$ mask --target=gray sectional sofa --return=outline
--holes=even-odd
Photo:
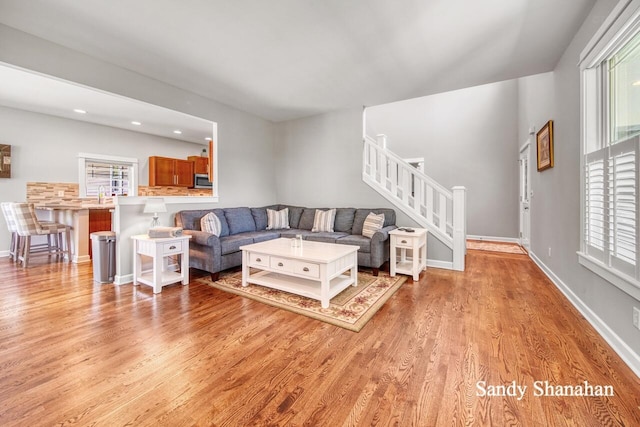
[[[371,268],[376,276],[381,266],[389,260],[389,231],[395,229],[396,214],[394,210],[386,208],[374,209],[337,208],[333,232],[312,232],[316,208],[309,208],[285,205],[274,205],[257,208],[242,207],[199,210],[185,210],[177,212],[175,216],[175,225],[183,228],[185,234],[191,235],[189,266],[211,273],[212,280],[217,280],[221,271],[242,265],[242,254],[240,246],[283,237],[292,238],[299,234],[306,240],[355,245],[359,246],[358,255],[358,265]],[[288,207],[290,229],[267,230],[267,209],[280,210]],[[369,238],[362,235],[363,223],[370,212],[386,214],[382,229]],[[214,212],[220,221],[222,230],[219,236],[201,231],[200,219],[210,212]],[[317,208],[324,211],[329,208]]]

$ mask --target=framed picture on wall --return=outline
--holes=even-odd
[[[540,171],[554,167],[554,157],[553,134],[553,121],[549,120],[536,135],[537,149],[537,170]]]

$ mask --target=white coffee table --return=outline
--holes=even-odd
[[[328,308],[330,299],[337,295],[350,285],[357,286],[357,254],[358,246],[337,244],[309,241],[304,241],[301,248],[294,248],[291,244],[292,239],[281,238],[239,247],[243,252],[242,275],[242,286],[246,286],[250,283],[284,291],[314,299],[320,300],[322,308]],[[251,273],[252,268],[260,271]]]

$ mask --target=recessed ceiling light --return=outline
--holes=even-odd
[[[131,121],[131,124],[138,126],[139,126],[143,123],[136,121]]]
[[[173,133],[178,134],[182,134],[182,131],[180,130],[174,130]]]
[[[74,109],[73,111],[80,114],[86,114],[87,112],[87,111],[80,109]]]
[[[640,86],[640,80],[636,81],[631,84],[634,86]]]

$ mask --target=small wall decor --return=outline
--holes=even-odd
[[[6,145],[0,144],[0,178],[11,178],[11,145]]]
[[[554,157],[553,134],[553,120],[549,120],[536,135],[537,149],[537,170],[540,171],[554,167]]]

